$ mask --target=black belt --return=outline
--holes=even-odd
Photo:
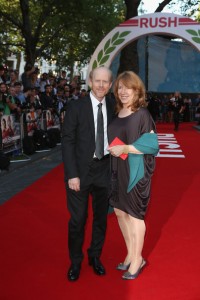
[[[99,159],[96,157],[93,158],[93,161],[97,162],[102,161],[109,158],[110,155],[108,154],[104,156],[100,159]]]

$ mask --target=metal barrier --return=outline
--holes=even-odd
[[[24,145],[25,139],[29,143],[34,142],[33,138],[36,131],[45,134],[48,139],[52,138],[52,132],[56,133],[59,136],[61,129],[60,118],[57,114],[53,113],[49,110],[41,110],[35,111],[27,110],[17,117],[13,114],[9,115],[2,115],[0,118],[0,150],[5,154],[11,157],[11,162],[18,162],[28,160],[31,158],[25,153]],[[49,148],[47,145],[44,150],[35,149],[34,153],[35,152],[46,151],[50,151],[53,144],[49,144]]]

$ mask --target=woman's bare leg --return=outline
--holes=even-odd
[[[130,222],[128,223],[131,224],[129,229],[127,230],[131,231],[132,239],[133,250],[132,253],[131,264],[128,271],[132,274],[135,274],[138,270],[141,265],[142,261],[142,252],[144,243],[144,239],[146,230],[146,228],[144,220],[141,220],[133,217],[129,215]]]
[[[124,264],[127,265],[129,264],[133,256],[133,242],[131,226],[131,221],[128,214],[120,210],[115,208],[114,210],[117,217],[118,223],[121,231],[124,238],[127,250],[127,255],[124,261]]]

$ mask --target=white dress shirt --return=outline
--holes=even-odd
[[[108,145],[107,128],[107,113],[105,97],[104,97],[102,101],[101,100],[102,105],[102,109],[104,124],[104,155],[106,155],[110,153],[107,151]],[[96,141],[97,129],[97,121],[98,105],[100,102],[100,101],[96,99],[94,95],[90,91],[90,97],[92,102],[93,112],[94,119],[95,133],[95,139]],[[94,156],[95,158],[95,153]]]

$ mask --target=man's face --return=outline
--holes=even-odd
[[[51,92],[51,87],[49,86],[45,88],[45,90],[47,94]]]
[[[15,96],[16,95],[15,88],[14,87],[10,87],[9,90],[9,92],[11,96]]]
[[[15,88],[16,95],[17,93],[18,95],[21,91],[21,86],[20,85],[16,85]]]
[[[15,73],[13,72],[10,73],[10,78],[11,80],[15,80],[17,77]]]
[[[0,92],[5,93],[6,93],[6,91],[7,89],[5,84],[1,84],[3,85],[0,85]]]
[[[100,102],[104,97],[107,93],[108,93],[112,83],[110,77],[110,73],[105,69],[99,69],[95,71],[94,70],[93,76],[90,80],[90,82],[89,83],[93,94]]]
[[[34,89],[33,88],[30,92],[31,97],[32,96],[35,96],[36,94],[36,90]]]

